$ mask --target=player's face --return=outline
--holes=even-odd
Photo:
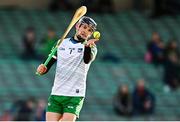
[[[91,36],[93,33],[93,29],[87,24],[84,23],[82,24],[77,27],[77,31],[76,35],[81,37],[82,39],[87,40],[90,36],[91,38]]]

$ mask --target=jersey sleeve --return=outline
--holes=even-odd
[[[46,68],[47,66],[47,71],[44,73],[47,73],[55,62],[57,61],[57,50],[55,54],[56,55],[53,55],[51,59],[47,65]],[[45,64],[45,61],[44,62]]]
[[[90,61],[94,61],[96,57],[97,53],[97,49],[96,46],[92,47],[86,47],[85,45],[84,57],[83,57],[84,59],[84,63],[88,64]]]
[[[95,46],[91,48],[91,53],[92,57],[91,61],[94,61],[96,57],[97,53],[97,47]]]

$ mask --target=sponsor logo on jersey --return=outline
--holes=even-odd
[[[75,50],[75,48],[69,48],[69,50]]]
[[[83,50],[83,48],[78,48],[78,53],[81,53]]]

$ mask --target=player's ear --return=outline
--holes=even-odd
[[[80,24],[80,23],[76,23],[75,27],[77,31],[78,28],[79,30]]]

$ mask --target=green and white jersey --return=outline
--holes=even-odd
[[[84,44],[80,43],[78,43],[72,38],[68,38],[64,40],[58,48],[57,53],[57,64],[55,78],[54,83],[51,94],[53,95],[72,96],[85,96],[86,86],[86,81],[87,73],[89,69],[89,67],[92,61],[94,60],[97,53],[97,48],[95,47],[91,48],[91,53],[92,53],[94,58],[92,59],[90,63],[86,64],[85,64],[83,59],[85,47]]]

